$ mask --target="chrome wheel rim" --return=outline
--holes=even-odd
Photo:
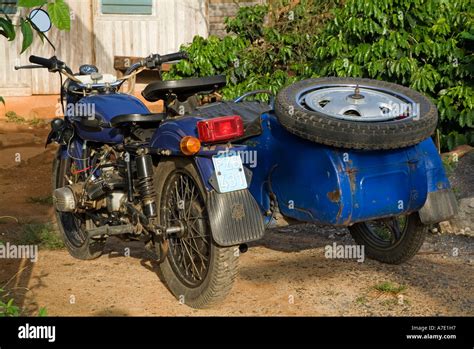
[[[298,104],[307,110],[319,112],[331,117],[342,120],[361,122],[376,122],[393,121],[411,118],[415,118],[419,115],[418,105],[406,95],[387,89],[363,85],[351,84],[342,84],[338,85],[316,85],[302,92],[298,97]]]

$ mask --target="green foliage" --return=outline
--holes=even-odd
[[[55,0],[57,1],[48,3],[48,11],[52,22],[58,29],[65,30],[70,30],[70,19],[69,8],[67,4],[62,0]]]
[[[38,316],[39,317],[47,317],[48,315],[47,316],[47,311],[46,307],[42,307],[39,309]]]
[[[21,24],[20,24],[23,37],[22,48],[20,53],[22,53],[32,44],[33,40],[33,32],[31,26],[26,20],[22,19],[21,20]]]
[[[432,98],[439,108],[441,141],[444,150],[463,144],[474,144],[474,87],[472,77],[474,73],[474,56],[472,51],[474,36],[474,10],[472,1],[458,0],[360,0],[316,1],[302,1],[295,5],[289,5],[289,1],[283,1],[270,8],[266,6],[242,7],[234,19],[226,19],[226,31],[234,33],[221,39],[214,37],[207,39],[196,37],[190,45],[186,45],[181,48],[189,53],[190,61],[177,64],[165,77],[169,79],[218,74],[227,74],[228,85],[223,91],[224,98],[233,98],[252,89],[268,89],[275,91],[292,82],[309,77],[332,76],[366,77],[398,83],[413,88]]]
[[[253,41],[263,36],[264,34],[264,20],[269,10],[268,6],[263,6],[260,5],[252,7],[242,7],[237,14],[235,18],[225,18],[226,32],[232,32],[243,38]]]
[[[314,0],[312,1],[303,1],[284,13],[280,10],[290,2],[286,0],[279,5],[271,8],[264,6],[242,7],[235,18],[226,20],[226,30],[234,33],[221,39],[212,36],[207,39],[195,37],[192,43],[181,48],[189,53],[190,61],[182,61],[173,67],[171,71],[164,75],[165,79],[176,79],[195,76],[205,76],[219,74],[225,74],[227,78],[227,86],[223,90],[223,97],[227,99],[234,98],[252,89],[267,89],[276,92],[284,86],[304,77],[309,77],[312,72],[311,68],[308,64],[312,54],[310,48],[328,17],[326,11],[334,6],[334,1]],[[265,25],[266,20],[271,24]]]
[[[63,248],[64,244],[62,240],[57,233],[50,224],[39,224],[36,223],[32,224],[28,224],[23,227],[23,230],[19,236],[18,244],[29,245],[38,245],[44,248],[54,250]]]
[[[5,303],[3,299],[6,298],[7,294],[1,287],[0,289],[0,317],[17,317],[21,315],[21,311],[19,307],[18,306],[14,304],[14,299],[12,298],[8,298]],[[38,312],[38,317],[47,317],[47,311],[46,307],[41,307]]]
[[[25,123],[27,121],[21,116],[20,116],[13,111],[9,111],[5,113],[6,121],[9,122],[19,124]]]
[[[14,40],[16,36],[15,29],[12,22],[11,21],[8,17],[4,18],[0,18],[0,35],[6,37],[8,41],[10,41]]]
[[[15,111],[9,111],[5,113],[6,121],[7,122],[11,123],[20,124],[18,125],[24,124],[35,127],[41,127],[46,125],[47,124],[45,120],[39,119],[35,117],[32,119],[28,120],[14,112]]]
[[[381,283],[374,286],[372,287],[376,290],[384,293],[397,294],[401,292],[406,290],[407,287],[404,285],[397,285],[391,282],[386,281]]]
[[[29,8],[42,6],[43,5],[48,1],[45,0],[19,0],[18,2],[18,6],[23,7]]]
[[[2,289],[0,289],[0,317],[16,317],[20,315],[20,310],[18,306],[14,305],[14,300],[13,298],[9,298],[6,302],[4,301],[5,295],[4,296],[5,291]]]

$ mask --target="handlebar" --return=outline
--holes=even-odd
[[[49,69],[53,69],[55,66],[57,62],[56,56],[55,58],[54,56],[51,58],[45,58],[32,55],[29,58],[30,63],[32,63],[40,65]]]
[[[129,67],[125,73],[125,75],[128,75],[134,71],[142,67],[145,67],[149,69],[155,69],[161,65],[168,62],[175,61],[188,58],[188,54],[184,51],[163,55],[156,54],[152,54],[144,59],[136,63]]]
[[[178,52],[159,56],[159,64],[162,64],[168,62],[180,60],[189,58],[188,57],[188,55],[186,52],[180,51],[182,52]]]
[[[138,73],[140,68],[155,69],[164,63],[188,58],[187,52],[175,52],[177,53],[165,54],[167,55],[152,54],[144,59],[134,64],[128,68],[123,78],[117,81],[116,85],[120,86],[125,80]],[[38,67],[45,67],[51,72],[59,72],[65,75],[70,79],[80,84],[80,81],[73,74],[70,68],[65,63],[61,61],[55,56],[47,58],[32,55],[28,58],[30,62],[38,65]],[[19,69],[27,68],[26,67],[15,67]]]

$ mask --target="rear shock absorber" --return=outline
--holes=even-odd
[[[137,187],[142,199],[143,204],[144,214],[148,217],[157,217],[157,210],[155,200],[156,197],[155,192],[153,180],[153,166],[152,159],[150,155],[140,155],[136,157],[137,176],[138,178],[138,183]]]

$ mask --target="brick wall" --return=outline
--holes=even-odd
[[[208,10],[209,18],[209,31],[211,35],[216,35],[220,37],[224,36],[226,33],[225,29],[224,20],[227,17],[231,17],[235,16],[237,12],[239,7],[245,6],[249,6],[257,4],[262,4],[266,2],[265,0],[245,1],[221,0],[209,0]]]

